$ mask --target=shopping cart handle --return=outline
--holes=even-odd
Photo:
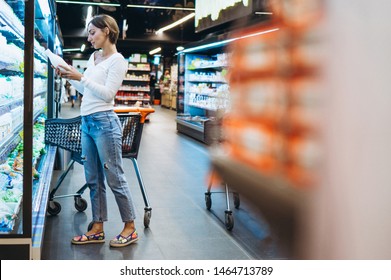
[[[154,108],[138,107],[115,107],[114,110],[117,113],[123,113],[136,112],[140,113],[141,117],[140,123],[144,123],[147,116],[151,113],[155,112],[155,110]]]

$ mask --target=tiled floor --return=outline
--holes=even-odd
[[[144,126],[138,162],[152,208],[152,216],[149,228],[143,227],[144,204],[131,161],[124,158],[125,169],[136,207],[138,216],[136,224],[140,238],[138,242],[130,246],[118,249],[109,248],[108,243],[79,246],[72,245],[70,241],[72,237],[85,232],[91,219],[90,207],[84,212],[78,212],[74,207],[73,197],[56,200],[61,203],[62,211],[56,216],[48,216],[42,254],[42,259],[66,260],[81,259],[135,259],[139,260],[212,259],[280,259],[275,240],[270,233],[260,214],[243,200],[239,209],[233,209],[235,225],[231,232],[226,230],[224,224],[224,216],[225,204],[224,195],[219,193],[212,194],[213,205],[211,211],[206,210],[204,195],[206,188],[206,176],[209,170],[208,147],[203,144],[184,135],[176,133],[175,111],[155,106],[156,112],[150,116],[150,120]],[[57,194],[69,194],[80,188],[85,183],[82,166],[77,163],[65,179]],[[122,225],[117,206],[111,193],[108,189],[109,220],[105,225],[106,238],[112,238],[121,231]],[[60,117],[67,118],[80,114],[78,106],[71,108],[69,104],[64,104]],[[89,202],[88,191],[82,196]],[[57,177],[62,171],[56,171]]]

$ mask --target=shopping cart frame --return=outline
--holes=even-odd
[[[231,231],[233,229],[234,225],[234,218],[233,213],[231,209],[230,204],[229,194],[232,193],[233,197],[234,206],[237,210],[240,206],[240,197],[238,193],[236,192],[230,192],[229,188],[227,183],[220,181],[219,182],[223,187],[224,185],[224,191],[214,191],[212,192],[211,190],[218,176],[215,171],[213,168],[209,177],[207,190],[205,193],[205,199],[206,209],[210,211],[212,206],[212,199],[211,197],[212,193],[224,193],[225,195],[226,204],[225,217],[224,224],[227,230]]]
[[[81,152],[81,116],[69,119],[61,119],[59,118],[46,120],[45,127],[45,143],[56,146],[71,152],[71,159],[65,170],[58,179],[56,185],[51,191],[49,195],[49,201],[47,211],[50,215],[58,215],[61,211],[61,204],[54,199],[70,197],[74,197],[74,206],[80,213],[87,209],[88,204],[82,195],[89,185],[85,184],[75,193],[63,195],[55,195],[67,175],[72,168],[75,162],[83,164]],[[138,181],[145,205],[144,210],[144,226],[148,228],[150,222],[152,211],[143,180],[140,171],[137,160],[142,134],[143,128],[147,115],[154,112],[154,108],[146,108],[128,107],[126,108],[118,108],[115,110],[121,122],[123,130],[122,145],[122,158],[129,158],[132,162]]]

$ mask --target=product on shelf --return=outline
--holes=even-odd
[[[115,100],[115,106],[149,106],[150,96],[149,97],[150,89],[150,84],[149,86],[150,77],[149,73],[151,70],[150,64],[147,61],[147,56],[142,54],[132,54],[129,58],[128,71],[123,82],[116,95]]]
[[[7,114],[3,114],[0,118],[0,142],[4,139],[8,137],[8,135],[12,132],[13,128],[12,123],[12,114],[10,113],[5,113]]]
[[[318,130],[320,124],[322,98],[321,81],[319,77],[323,57],[320,28],[322,13],[322,1],[312,0],[293,1],[289,0],[273,0],[268,3],[273,14],[271,23],[249,28],[236,34],[241,40],[234,41],[230,47],[232,54],[232,63],[228,80],[230,85],[231,109],[223,118],[222,131],[225,141],[222,146],[232,160],[241,162],[262,174],[273,175],[275,179],[282,180],[297,188],[315,186],[322,157],[322,147]]]
[[[211,135],[219,135],[214,132],[219,131],[219,120],[218,115],[230,109],[230,89],[227,82],[228,64],[229,55],[226,53],[220,53],[221,50],[215,50],[205,54],[180,54],[178,62],[178,81],[176,98],[178,99],[178,108],[177,127],[178,131],[188,134],[210,145],[212,141],[218,140],[219,137],[211,137]],[[183,114],[191,116],[184,119]]]

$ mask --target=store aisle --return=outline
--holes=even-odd
[[[223,223],[225,203],[223,194],[213,194],[213,202],[212,211],[206,211],[204,196],[206,188],[206,175],[209,169],[208,147],[197,141],[177,133],[176,128],[174,111],[157,106],[155,113],[150,116],[150,121],[145,124],[139,154],[138,162],[152,208],[152,215],[150,227],[145,229],[143,225],[144,204],[132,163],[129,159],[124,159],[125,170],[132,192],[138,215],[136,223],[140,239],[136,244],[123,248],[110,248],[108,243],[80,246],[70,245],[72,236],[84,233],[91,219],[90,206],[82,214],[74,208],[73,197],[56,200],[62,205],[62,211],[56,216],[48,216],[42,254],[42,259],[58,259],[62,260],[85,259],[192,259],[271,259],[279,258],[267,228],[259,216],[242,202],[240,209],[234,209],[235,227],[232,232],[226,230]],[[106,238],[110,239],[121,231],[122,225],[117,207],[112,194],[108,189],[109,220],[105,225]],[[83,167],[76,163],[73,170],[67,176],[57,194],[67,194],[77,191],[84,183]],[[79,114],[78,105],[71,109],[70,104],[63,104],[61,117],[68,118]],[[87,190],[83,196],[89,203],[89,195]],[[57,176],[62,171],[56,171]]]

